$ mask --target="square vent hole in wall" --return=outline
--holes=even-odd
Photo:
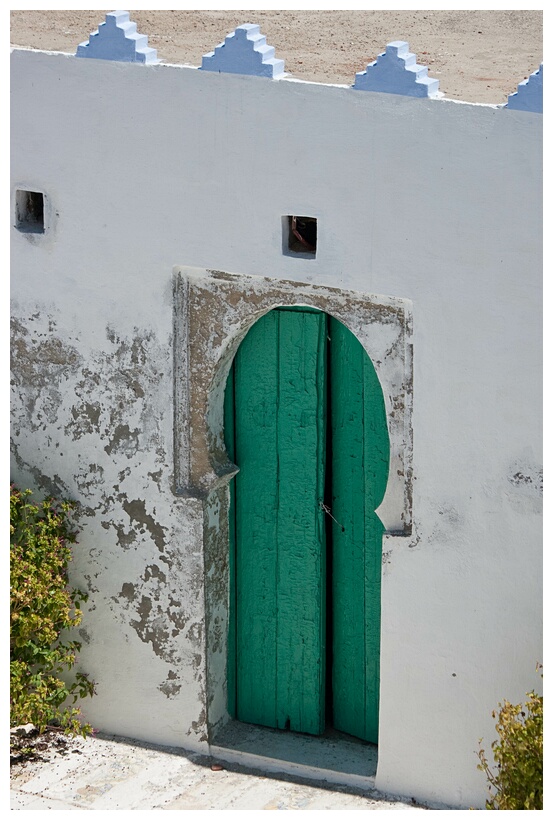
[[[287,215],[282,218],[283,238],[283,254],[290,256],[298,256],[306,258],[314,258],[316,254],[317,240],[317,219],[312,217],[304,216]]]
[[[44,193],[25,190],[16,190],[16,220],[15,225],[17,229],[23,232],[34,233],[44,233]]]

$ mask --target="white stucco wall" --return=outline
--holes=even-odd
[[[479,737],[494,738],[491,711],[502,698],[518,700],[540,681],[533,671],[541,656],[541,115],[494,107],[363,92],[341,87],[210,73],[184,67],[127,64],[16,49],[12,54],[12,198],[17,189],[45,192],[45,235],[27,234],[12,228],[12,295],[14,323],[13,478],[20,483],[64,493],[83,503],[82,529],[73,578],[91,591],[82,630],[81,664],[98,682],[98,695],[82,707],[97,728],[152,741],[204,749],[206,684],[201,501],[173,494],[173,266],[187,266],[322,285],[412,301],[413,310],[413,536],[385,538],[382,597],[381,715],[377,786],[384,790],[463,807],[484,805],[485,780],[475,767]],[[310,215],[319,221],[316,259],[293,258],[282,253],[282,215]]]

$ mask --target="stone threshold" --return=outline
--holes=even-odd
[[[240,764],[264,773],[278,773],[367,790],[375,790],[378,747],[332,729],[327,730],[323,736],[314,736],[231,721],[217,733],[209,749],[213,756],[230,763]]]

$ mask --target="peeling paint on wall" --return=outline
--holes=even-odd
[[[124,500],[122,506],[128,515],[131,521],[137,524],[141,533],[148,531],[160,552],[163,552],[165,545],[165,540],[164,533],[166,528],[162,527],[154,518],[154,517],[146,512],[146,506],[144,500],[137,499],[132,501]]]
[[[119,694],[105,684],[118,657],[143,657],[143,664],[157,679],[152,688],[165,703],[180,697],[200,703],[205,682],[203,611],[203,571],[200,555],[186,557],[181,546],[188,543],[197,517],[193,503],[174,502],[172,495],[171,428],[164,421],[172,418],[172,352],[168,339],[159,342],[152,330],[135,329],[131,337],[107,327],[103,342],[90,350],[79,331],[67,331],[55,310],[39,309],[15,314],[12,326],[13,418],[12,437],[14,479],[49,494],[78,500],[80,521],[87,520],[83,548],[77,547],[72,571],[77,584],[88,591],[89,599],[83,606],[85,617],[79,636],[82,641],[82,664],[98,656],[106,642],[117,641],[121,650],[93,670],[99,692],[89,708],[108,715]],[[199,705],[191,710],[198,727],[198,738],[203,737]],[[167,664],[174,670],[182,670],[175,679],[167,674]],[[120,583],[112,592],[108,590],[119,572]],[[40,433],[40,442],[28,439],[31,432]]]
[[[117,596],[113,596],[111,600],[119,605],[131,615],[128,622],[142,642],[150,644],[155,654],[166,662],[174,664],[182,663],[175,641],[189,624],[189,619],[185,614],[182,602],[178,594],[167,582],[167,574],[156,564],[149,564],[145,569],[141,577],[132,582],[123,583]],[[200,624],[191,624],[185,636],[194,643],[201,642],[202,635]]]
[[[159,690],[169,699],[173,698],[180,693],[182,685],[179,681],[179,677],[177,672],[173,670],[170,670],[165,681],[158,686]]]

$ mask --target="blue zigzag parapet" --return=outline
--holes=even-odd
[[[88,42],[81,43],[77,49],[76,56],[108,60],[149,64],[155,64],[159,63],[156,50],[147,46],[147,36],[138,34],[136,23],[130,21],[130,14],[125,11],[119,10],[106,14],[105,22],[100,24],[95,32],[91,33]]]
[[[543,64],[541,64],[538,70],[532,73],[529,77],[518,85],[518,91],[508,96],[506,108],[537,113],[543,113]]]
[[[408,43],[403,41],[395,41],[388,44],[385,52],[379,55],[376,60],[368,65],[365,71],[357,73],[353,88],[361,90],[419,97],[433,97],[438,95],[439,80],[428,78],[428,67],[416,64],[416,55],[409,52]]]
[[[225,73],[230,73],[263,77],[274,79],[284,77],[284,60],[274,58],[275,48],[266,44],[266,38],[260,32],[260,26],[253,24],[245,24],[238,27],[226,37],[224,42],[218,45],[214,51],[203,56],[201,70]]]

